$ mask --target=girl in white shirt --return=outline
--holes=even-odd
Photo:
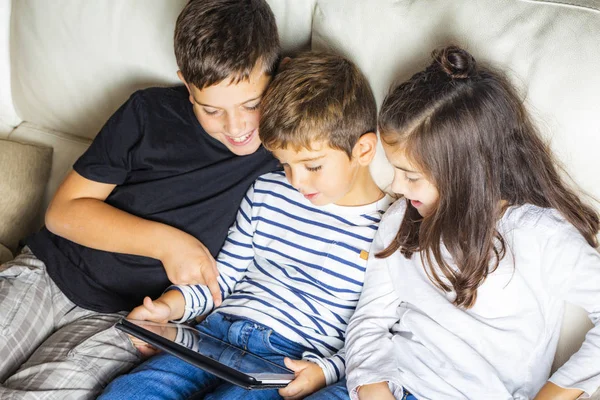
[[[454,46],[434,52],[432,64],[392,90],[381,107],[379,127],[386,156],[396,169],[392,189],[403,196],[384,215],[373,245],[362,295],[347,332],[347,384],[353,399],[546,399],[589,397],[600,385],[600,258],[596,236],[600,225],[598,213],[578,197],[563,181],[548,146],[540,139],[515,91],[501,74],[477,65],[470,54]],[[583,307],[594,324],[580,350],[549,379],[566,301]]]

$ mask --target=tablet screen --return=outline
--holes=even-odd
[[[160,343],[152,343],[144,334],[144,330],[151,332],[177,345],[190,350],[200,355],[198,359],[199,364],[193,363],[202,368],[206,360],[202,360],[203,356],[234,370],[251,377],[261,384],[274,385],[285,385],[295,378],[293,371],[206,334],[199,331],[193,327],[181,324],[163,323],[125,319],[122,323],[130,323],[142,329],[136,335],[136,330],[127,332],[154,345]],[[161,348],[177,356],[180,356],[169,349]],[[181,357],[190,362],[186,357]]]

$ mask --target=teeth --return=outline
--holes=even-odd
[[[246,135],[235,138],[230,138],[235,142],[236,142],[240,143],[244,141],[249,137],[250,137],[251,133],[249,133]]]

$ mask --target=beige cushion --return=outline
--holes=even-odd
[[[52,160],[52,166],[50,170],[50,175],[43,198],[42,211],[46,209],[56,190],[64,178],[71,169],[74,163],[85,150],[89,147],[91,140],[44,128],[28,122],[24,122],[17,127],[9,136],[11,140],[22,142],[35,144],[46,147],[50,147],[54,149]],[[38,220],[42,220],[43,215],[39,215]]]
[[[0,244],[0,264],[2,264],[7,261],[11,260],[13,257],[13,255],[11,251],[7,248],[4,245]]]
[[[52,159],[52,148],[44,147],[4,140],[0,140],[0,169],[1,173],[0,180],[0,243],[14,252],[18,245],[18,241],[28,234],[33,232],[39,228],[37,217],[49,175]]]
[[[179,84],[173,48],[173,35],[176,18],[188,0],[112,0],[92,1],[70,0],[12,0],[11,48],[15,50],[11,53],[12,97],[20,119],[42,126],[86,138],[93,138],[113,112],[137,89],[153,86]],[[268,0],[276,17],[284,49],[291,52],[309,46],[312,16],[315,0]]]
[[[598,183],[600,136],[599,110],[600,106],[600,1],[576,1],[550,3],[543,1],[501,0],[456,1],[440,0],[399,1],[383,0],[319,0],[314,14],[312,44],[314,49],[332,49],[353,59],[367,76],[380,105],[393,80],[405,80],[429,63],[432,49],[454,42],[466,47],[478,61],[486,61],[506,70],[525,96],[526,102],[544,135],[551,140],[551,145],[574,179],[583,189],[600,199],[600,187]],[[391,177],[380,152],[375,162],[378,183],[383,186]]]

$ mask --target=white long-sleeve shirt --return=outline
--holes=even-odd
[[[328,385],[345,376],[344,340],[347,324],[357,304],[362,288],[368,253],[382,215],[393,200],[388,195],[376,202],[362,206],[348,207],[332,204],[320,207],[314,206],[289,184],[283,173],[271,173],[259,177],[242,200],[237,218],[217,259],[220,276],[218,280],[224,300],[218,311],[247,318],[268,326],[281,335],[310,349],[302,357],[323,367]],[[173,286],[183,293],[186,303],[183,321],[208,313],[213,309],[212,298],[206,285]]]
[[[600,256],[597,250],[591,247],[574,227],[568,223],[554,210],[527,205],[509,208],[496,226],[507,243],[507,252],[496,271],[490,274],[478,290],[476,304],[470,309],[458,308],[451,303],[454,295],[437,289],[427,277],[419,253],[407,259],[398,252],[385,259],[377,259],[372,256],[387,247],[396,235],[406,209],[405,201],[401,200],[391,206],[383,218],[372,247],[363,290],[357,309],[349,324],[346,343],[348,387],[352,398],[357,399],[356,388],[365,384],[388,381],[397,399],[405,387],[419,399],[532,399],[548,379],[559,337],[565,301],[585,308],[595,326],[589,332],[580,350],[549,379],[564,388],[578,388],[591,395],[600,385]]]

